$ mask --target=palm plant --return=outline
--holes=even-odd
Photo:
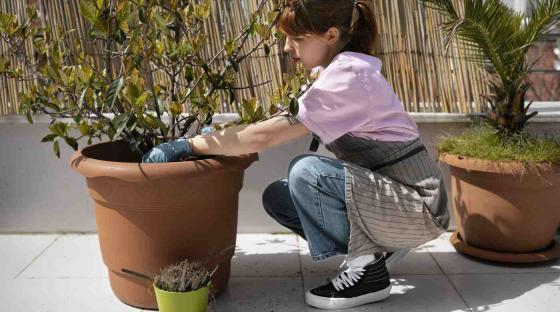
[[[490,75],[489,83],[490,93],[484,96],[491,108],[490,112],[485,116],[488,121],[499,133],[507,137],[521,132],[529,119],[535,116],[537,112],[527,113],[531,103],[525,106],[525,95],[530,86],[528,79],[528,73],[534,64],[526,61],[526,54],[531,46],[553,28],[560,20],[560,0],[539,0],[531,4],[530,17],[526,17],[524,13],[517,12],[507,6],[500,0],[463,0],[464,8],[464,13],[460,13],[457,2],[453,0],[422,0],[431,8],[437,10],[445,16],[445,20],[442,25],[442,29],[445,35],[445,47],[446,53],[454,41],[469,54],[469,58],[482,66]]]

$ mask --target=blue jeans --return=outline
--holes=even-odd
[[[338,254],[347,254],[350,231],[350,226],[347,216],[345,201],[345,178],[344,169],[340,161],[327,157],[309,154],[304,154],[293,159],[289,165],[288,178],[272,182],[264,191],[262,197],[263,205],[266,212],[279,223],[288,228],[307,240],[312,258],[317,262]]]

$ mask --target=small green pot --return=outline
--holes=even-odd
[[[194,291],[184,292],[171,292],[160,289],[154,284],[153,286],[155,291],[158,307],[160,312],[206,312],[207,308],[209,292],[209,286],[204,287]]]

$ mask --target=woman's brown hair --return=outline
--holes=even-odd
[[[279,27],[281,31],[289,35],[298,36],[309,34],[314,34],[319,35],[325,33],[330,27],[336,27],[340,32],[342,41],[347,42],[342,51],[350,51],[373,55],[377,36],[377,27],[371,6],[368,0],[288,0],[288,5],[281,16],[279,22]]]

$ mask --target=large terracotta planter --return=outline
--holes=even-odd
[[[194,161],[158,164],[139,164],[139,158],[130,152],[125,142],[115,142],[92,145],[74,153],[71,159],[71,167],[85,177],[94,206],[102,256],[109,273],[110,284],[116,296],[126,304],[145,309],[158,309],[151,281],[126,272],[134,272],[151,276],[165,266],[187,258],[194,260],[204,261],[209,269],[220,265],[212,280],[215,296],[223,291],[229,281],[230,265],[235,250],[238,212],[238,195],[243,183],[244,171],[250,164],[258,159],[258,154],[253,154],[236,157],[216,157]]]
[[[496,261],[511,262],[528,262],[545,261],[560,256],[558,245],[553,242],[554,235],[560,223],[560,167],[551,165],[540,165],[529,167],[516,162],[502,163],[442,153],[440,160],[449,165],[451,176],[452,207],[458,232],[451,241],[459,251],[478,257]]]

